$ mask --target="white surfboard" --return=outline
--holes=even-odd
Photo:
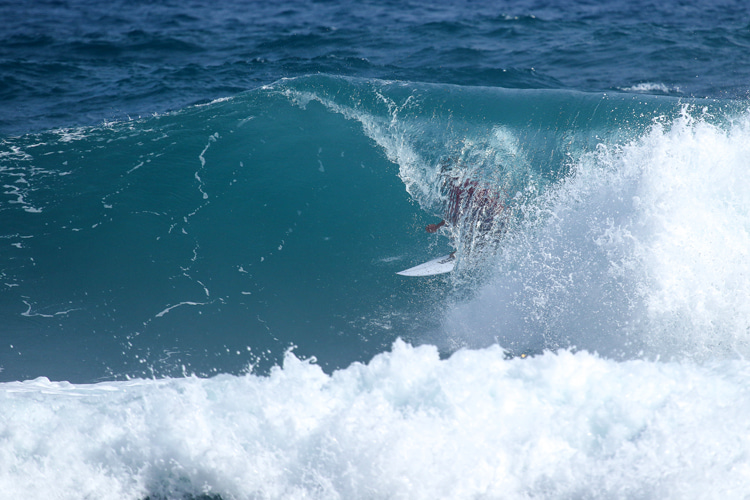
[[[445,255],[414,267],[395,273],[403,276],[429,276],[451,272],[454,268],[456,259],[451,255]]]

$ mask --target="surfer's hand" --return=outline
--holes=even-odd
[[[430,224],[426,226],[426,231],[429,233],[433,233],[437,232],[439,228],[443,226],[445,223],[445,221],[442,221],[438,224]]]

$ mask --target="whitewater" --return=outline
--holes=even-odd
[[[614,362],[583,352],[548,353],[531,359],[506,359],[500,347],[460,351],[443,361],[433,346],[414,348],[397,341],[392,351],[326,376],[318,366],[290,356],[267,377],[220,375],[209,379],[189,378],[76,385],[43,379],[3,384],[3,396],[2,492],[9,498],[94,498],[111,499],[178,498],[184,495],[229,498],[743,498],[747,494],[750,402],[748,363],[737,360],[706,364],[634,361]]]

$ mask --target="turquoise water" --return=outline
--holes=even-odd
[[[328,370],[367,360],[400,337],[415,341],[436,331],[446,296],[471,288],[465,273],[422,280],[405,280],[394,272],[470,243],[461,237],[427,235],[423,227],[441,218],[444,202],[438,188],[441,165],[448,159],[473,176],[499,184],[518,225],[546,191],[570,174],[570,162],[606,138],[622,141],[645,130],[654,118],[678,114],[682,104],[671,98],[396,83],[324,76],[289,80],[228,99],[160,116],[92,128],[60,129],[6,140],[4,237],[3,259],[11,264],[4,272],[4,335],[13,348],[4,356],[2,377],[9,381],[44,376],[75,382],[110,378],[239,372],[250,364],[264,372],[292,346],[300,356],[314,357]],[[460,271],[478,258],[466,248],[458,248]],[[530,336],[521,349],[551,348]],[[616,129],[618,121],[630,124],[627,132]]]
[[[291,2],[276,5],[136,3],[101,6],[75,1],[0,6],[8,22],[0,31],[0,456],[0,490],[13,498],[744,498],[750,482],[747,437],[750,269],[750,116],[747,103],[748,7],[734,2],[707,5],[527,2],[450,4]],[[448,175],[477,182],[501,194],[505,211],[482,232],[469,211],[434,235],[424,228],[446,217]],[[454,273],[426,278],[404,278],[396,272],[454,250],[458,261]]]

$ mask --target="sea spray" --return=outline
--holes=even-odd
[[[748,230],[750,223],[749,162],[750,131],[747,112],[718,118],[703,114],[700,109],[687,108],[676,119],[659,119],[640,138],[620,143],[601,143],[595,150],[580,156],[571,166],[572,175],[525,209],[535,215],[503,244],[494,264],[494,278],[471,300],[459,303],[445,314],[444,329],[453,344],[475,345],[496,341],[520,351],[573,346],[617,357],[659,356],[703,359],[748,354],[748,272]]]

